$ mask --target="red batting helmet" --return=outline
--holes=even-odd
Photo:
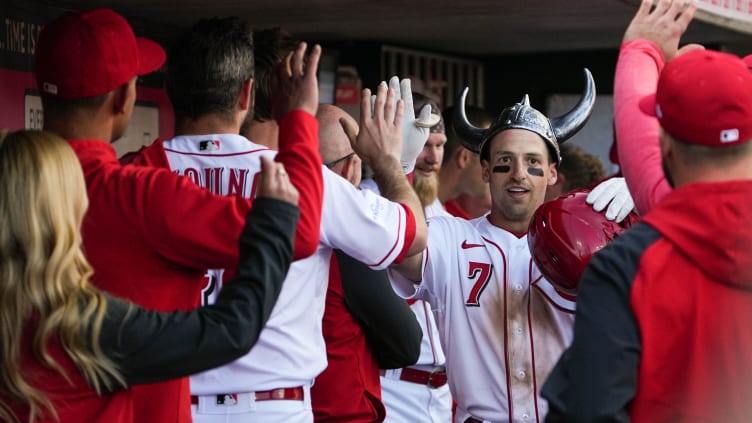
[[[528,244],[534,260],[544,277],[562,292],[574,295],[584,270],[593,254],[601,249],[617,236],[640,220],[633,211],[620,223],[607,220],[604,212],[596,212],[585,200],[589,192],[588,190],[576,190],[541,205],[534,214],[528,230]]]

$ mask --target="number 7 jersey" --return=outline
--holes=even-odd
[[[423,255],[423,278],[412,296],[432,303],[443,348],[446,354],[448,377],[453,396],[458,405],[456,421],[463,421],[470,416],[494,422],[541,422],[545,417],[548,405],[537,393],[560,356],[573,339],[574,297],[567,298],[544,279],[531,258],[526,235],[519,237],[490,223],[486,216],[472,220],[441,216],[429,219],[428,245]],[[392,279],[396,289],[408,297],[410,293],[397,276]]]

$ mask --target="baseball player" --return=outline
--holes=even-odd
[[[469,219],[485,215],[491,208],[489,184],[483,181],[480,162],[478,154],[463,146],[454,130],[451,116],[456,106],[453,106],[443,112],[446,127],[445,131],[447,138],[444,148],[444,154],[439,177],[439,189],[438,196],[447,212],[452,215]],[[484,109],[473,106],[468,106],[465,111],[469,121],[482,128],[487,128],[493,121],[494,116]]]
[[[197,306],[207,267],[237,267],[239,256],[237,247],[251,202],[248,198],[216,196],[186,179],[164,169],[121,166],[111,145],[125,132],[135,104],[137,76],[157,70],[165,62],[165,51],[157,44],[145,39],[137,39],[124,17],[109,9],[95,9],[83,12],[69,12],[47,24],[40,33],[35,52],[35,75],[44,107],[44,129],[62,136],[76,152],[85,174],[89,203],[82,227],[84,247],[94,269],[93,284],[109,293],[123,297],[149,309],[164,311],[189,310]],[[280,84],[294,94],[277,109],[288,130],[280,143],[279,161],[286,165],[289,178],[301,194],[299,203],[302,213],[297,227],[294,258],[307,257],[314,253],[318,245],[321,203],[323,195],[315,120],[312,115],[318,103],[318,89],[315,77],[296,72],[279,79]],[[134,400],[134,422],[191,422],[188,377],[176,380],[133,387],[131,394]]]
[[[540,391],[551,406],[546,422],[627,422],[644,423],[705,422],[746,423],[752,420],[752,367],[748,361],[752,351],[752,332],[748,331],[752,313],[752,236],[750,199],[752,195],[752,74],[738,56],[711,50],[694,50],[673,58],[661,71],[655,92],[644,95],[635,106],[660,124],[660,150],[666,176],[674,188],[636,225],[593,256],[580,281],[573,343],[556,365]],[[656,7],[673,9],[666,20],[689,20],[696,6],[674,1]],[[645,1],[637,14],[645,16],[652,5]]]
[[[587,84],[581,101],[564,116],[551,120],[529,105],[527,96],[519,103],[505,109],[490,128],[485,130],[471,126],[464,116],[465,91],[460,99],[455,115],[455,128],[470,148],[480,153],[484,180],[490,181],[492,208],[489,215],[469,221],[453,217],[436,217],[430,220],[428,246],[424,251],[392,267],[394,289],[406,297],[426,300],[432,305],[447,360],[447,373],[451,391],[457,405],[455,422],[526,422],[541,421],[547,409],[547,403],[537,395],[539,387],[572,337],[574,298],[559,293],[542,276],[532,261],[526,238],[528,224],[535,210],[543,201],[546,187],[556,182],[556,165],[559,159],[559,144],[581,128],[591,113],[595,97],[593,78],[586,70]]]
[[[412,108],[409,81],[400,86],[398,81],[392,90],[384,83],[379,86],[374,103],[375,113],[371,113],[370,90],[365,90],[358,144],[367,145],[369,154],[361,155],[375,171],[384,191],[393,202],[367,191],[359,191],[343,178],[324,168],[324,200],[319,248],[311,257],[293,264],[284,283],[280,297],[257,343],[250,353],[230,365],[196,375],[191,380],[193,418],[195,422],[257,421],[294,423],[312,421],[310,390],[313,379],[326,367],[326,352],[321,326],[330,260],[334,247],[375,269],[381,269],[425,248],[426,228],[419,202],[403,175],[401,167],[403,103],[394,99],[401,96]],[[166,166],[178,174],[191,176],[201,186],[226,195],[251,195],[261,156],[274,156],[275,152],[252,142],[238,134],[250,104],[250,83],[229,83],[216,68],[231,69],[240,62],[236,56],[252,54],[247,25],[236,19],[210,19],[200,21],[178,38],[168,55],[168,93],[175,108],[177,126],[175,138],[156,142],[142,153],[141,163]],[[222,283],[222,271],[211,272],[202,300],[211,304]],[[407,136],[414,143],[424,144],[428,131],[415,125],[412,109],[403,118],[412,130]],[[290,67],[295,72],[302,72],[303,43],[296,53]],[[209,139],[220,149],[202,149]],[[280,137],[285,136],[286,126],[279,124]],[[229,394],[234,400],[228,404],[224,399]],[[229,93],[227,87],[238,87]]]
[[[395,294],[390,284],[386,270],[375,271],[336,250],[331,262],[322,327],[327,350],[327,368],[317,377],[311,392],[315,422],[375,423],[383,421],[387,413],[381,399],[379,368],[399,368],[415,363],[419,356],[422,337],[421,327],[406,302]],[[352,150],[351,143],[340,122],[344,119],[354,128],[358,123],[341,108],[331,105],[320,105],[317,115],[320,126],[321,156],[325,166],[355,186],[359,185],[361,177],[361,160]]]
[[[655,92],[659,75],[664,66],[673,58],[689,50],[702,47],[696,44],[689,44],[679,48],[680,39],[687,29],[697,9],[697,5],[693,2],[663,0],[656,3],[656,7],[644,0],[625,32],[619,54],[614,81],[614,121],[620,167],[630,186],[639,212],[644,215],[648,213],[672,188],[663,171],[660,147],[658,142],[660,130],[658,122],[640,112],[637,103],[645,95]]]
[[[387,411],[385,422],[438,423],[449,423],[452,417],[452,399],[447,381],[445,365],[445,356],[440,344],[436,322],[429,303],[423,300],[409,299],[408,304],[420,324],[423,334],[418,361],[408,367],[382,370],[381,384],[383,401]],[[442,163],[443,149],[446,139],[443,122],[437,104],[426,96],[415,94],[413,99],[416,112],[428,104],[437,123],[429,128],[430,134],[417,158],[413,175],[413,186],[423,206],[426,219],[438,215],[449,216],[438,198],[438,171]]]

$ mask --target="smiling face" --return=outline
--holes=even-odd
[[[545,141],[538,135],[530,131],[519,129],[509,129],[498,133],[490,142],[489,161],[482,161],[483,178],[490,183],[492,202],[490,219],[493,224],[520,235],[526,232],[530,220],[537,207],[543,203],[547,186],[556,183],[557,175],[555,163],[551,161]]]
[[[443,160],[444,148],[447,138],[445,134],[441,133],[431,133],[423,148],[417,157],[413,177],[413,185],[423,206],[429,205],[437,198],[438,190],[438,174]]]

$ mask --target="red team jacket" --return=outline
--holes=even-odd
[[[752,417],[752,363],[752,332],[749,327],[752,320],[752,207],[752,181],[734,181],[722,183],[695,183],[679,187],[668,194],[636,225],[594,256],[583,277],[578,294],[574,342],[563,356],[543,388],[543,396],[549,400],[552,409],[548,421],[680,422],[687,423],[714,422],[749,422]]]
[[[216,196],[194,184],[191,179],[178,176],[165,169],[136,166],[121,166],[112,147],[108,143],[97,140],[68,141],[78,156],[84,171],[90,204],[82,227],[85,252],[95,271],[92,282],[101,289],[151,309],[162,311],[189,310],[199,305],[200,290],[205,284],[204,276],[207,268],[236,268],[238,259],[238,242],[252,199]],[[296,234],[294,258],[299,259],[313,254],[318,246],[321,205],[323,194],[320,160],[318,150],[318,122],[308,113],[296,110],[285,115],[280,122],[280,151],[275,160],[284,163],[291,181],[300,193],[299,206],[302,211]],[[133,420],[130,416],[131,398],[118,419],[96,420],[111,422],[136,422],[183,423],[191,421],[188,377],[176,380],[132,387]]]
[[[311,389],[315,421],[380,422],[384,420],[386,412],[381,401],[381,390],[377,360],[367,343],[365,332],[346,306],[344,293],[337,259],[333,253],[331,260],[328,289],[326,299],[326,310],[323,320],[323,332],[326,343],[328,362],[328,368],[316,378],[316,382]],[[327,389],[316,389],[323,387]]]

